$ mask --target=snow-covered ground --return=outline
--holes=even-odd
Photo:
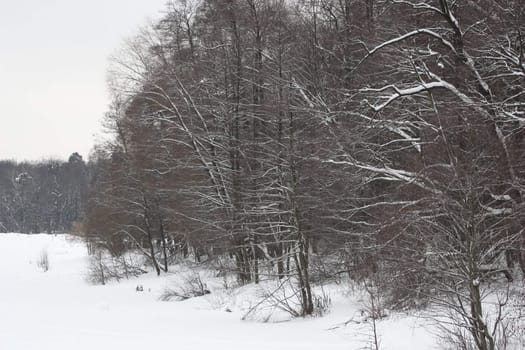
[[[86,282],[88,259],[84,245],[66,235],[38,235],[0,234],[0,350],[15,350],[150,349],[165,348],[198,350],[273,349],[300,350],[363,349],[370,332],[370,325],[366,323],[345,322],[360,314],[360,303],[336,289],[328,289],[332,300],[331,312],[324,317],[301,319],[277,323],[265,323],[241,320],[249,306],[256,301],[256,287],[250,286],[233,291],[220,291],[213,289],[211,294],[181,302],[160,302],[159,297],[167,287],[172,288],[180,280],[177,273],[157,277],[151,274],[103,286],[95,286]],[[419,326],[420,320],[413,317],[397,315],[378,322],[378,331],[381,341],[381,349],[396,350],[418,350],[433,349],[435,341],[428,330]],[[49,256],[49,269],[46,273],[37,265],[43,251]],[[138,284],[143,286],[144,292],[135,291]]]

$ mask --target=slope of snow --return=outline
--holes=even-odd
[[[344,323],[359,313],[359,304],[335,290],[330,291],[332,299],[332,311],[325,317],[293,320],[289,322],[271,323],[240,321],[246,309],[256,301],[256,290],[253,285],[223,294],[213,289],[210,295],[181,302],[163,302],[158,299],[166,287],[172,287],[177,280],[177,273],[157,277],[151,274],[103,286],[92,286],[85,281],[88,258],[84,245],[68,236],[0,234],[0,349],[13,350],[65,350],[140,349],[165,347],[196,350],[205,349],[248,349],[327,350],[363,348],[371,332],[368,323]],[[426,330],[417,326],[418,320],[412,317],[391,317],[378,324],[383,349],[396,350],[430,350],[435,341]],[[45,273],[37,264],[42,251],[48,251],[50,270]],[[135,291],[137,284],[144,286],[144,292]]]

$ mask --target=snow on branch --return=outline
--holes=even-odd
[[[413,184],[423,189],[435,194],[440,194],[440,191],[433,187],[429,186],[421,180],[425,180],[422,176],[414,172],[408,171],[401,169],[396,169],[385,166],[380,167],[368,164],[365,164],[358,161],[352,160],[339,160],[329,159],[324,162],[329,163],[336,165],[346,165],[355,167],[359,169],[366,170],[377,174],[382,176],[382,179],[392,181],[398,181]]]
[[[367,49],[368,52],[364,58],[359,61],[357,65],[352,69],[352,71],[356,70],[360,65],[370,57],[376,53],[380,50],[386,47],[403,41],[414,36],[421,35],[421,34],[428,35],[437,39],[445,46],[449,49],[454,53],[457,53],[452,43],[444,38],[444,36],[434,31],[429,29],[424,28],[422,29],[417,29],[399,36],[390,40],[384,42],[370,50]]]
[[[422,93],[430,90],[436,88],[447,88],[447,84],[442,81],[436,81],[434,82],[426,83],[422,83],[416,86],[402,89],[394,85],[390,85],[380,88],[376,89],[372,88],[367,88],[360,91],[365,92],[377,92],[394,91],[390,95],[386,96],[386,101],[380,104],[370,106],[375,112],[379,112],[385,108],[390,104],[396,100],[402,97],[414,95]]]
[[[444,15],[444,14],[440,9],[436,7],[424,2],[420,2],[414,3],[410,1],[404,0],[393,0],[393,3],[400,4],[405,4],[410,6],[415,9],[424,9],[433,11],[439,13],[440,15]]]
[[[421,139],[417,137],[413,137],[406,131],[402,128],[398,127],[387,126],[387,129],[394,133],[395,133],[400,136],[403,137],[403,141],[406,141],[411,143],[417,151],[419,153],[421,153],[421,144],[420,146]]]
[[[303,88],[297,83],[296,79],[292,77],[292,79],[293,87],[297,89],[300,93],[302,97],[308,105],[310,108],[314,108],[314,104],[311,99],[307,96]]]
[[[514,72],[516,76],[521,76],[525,77],[525,63],[523,55],[523,53],[519,53],[512,49],[511,45],[509,43],[509,48],[501,48],[499,54],[502,57],[506,60],[510,62],[514,67],[518,69],[518,70]]]
[[[456,86],[442,79],[437,75],[428,70],[428,75],[437,81],[429,82],[423,82],[415,86],[407,88],[399,88],[394,85],[388,85],[377,89],[367,88],[360,91],[365,92],[380,92],[391,91],[389,95],[382,97],[387,100],[382,103],[369,106],[376,112],[380,112],[393,102],[403,97],[414,95],[427,91],[440,88],[445,89],[452,93],[464,103],[464,104],[473,108],[483,116],[492,119],[492,117],[488,111],[484,109],[474,100],[460,91]]]

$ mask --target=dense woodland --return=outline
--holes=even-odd
[[[525,264],[525,0],[180,0],[168,3],[160,20],[133,37],[112,61],[110,85],[114,100],[105,122],[115,138],[95,149],[91,188],[82,223],[90,247],[119,256],[130,250],[139,250],[160,275],[177,257],[212,264],[236,275],[240,285],[270,279],[293,282],[300,304],[297,315],[311,315],[318,305],[311,285],[342,276],[375,284],[391,307],[402,309],[435,305],[445,307],[457,316],[458,336],[464,336],[476,350],[503,349],[501,341],[509,335],[501,317],[489,318],[483,302],[488,295],[523,278]],[[51,231],[67,227],[69,218],[77,218],[84,183],[60,183],[60,172],[85,171],[85,165],[70,162],[49,168],[59,191],[39,197],[34,181],[30,192],[21,177],[2,194],[1,223],[23,231]],[[26,221],[26,214],[4,204],[13,198],[38,204],[34,196],[53,204],[37,223]],[[2,162],[2,181],[9,181],[26,166]],[[72,212],[54,219],[55,208],[65,204]],[[508,305],[502,301],[495,306],[501,316]]]
[[[89,175],[88,167],[78,153],[73,153],[67,161],[51,160],[45,160],[38,162],[30,162],[0,161],[0,232],[46,233],[61,233],[71,231],[75,221],[80,220],[82,211],[87,198]]]

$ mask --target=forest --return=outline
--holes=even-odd
[[[240,286],[272,279],[291,287],[300,304],[291,310],[296,316],[314,315],[323,303],[312,287],[322,281],[350,278],[381,294],[391,310],[409,310],[435,307],[448,311],[454,326],[447,328],[461,349],[502,350],[514,335],[505,315],[514,314],[508,297],[525,275],[525,2],[519,0],[177,0],[167,4],[161,19],[140,30],[112,59],[108,80],[113,100],[104,122],[114,138],[97,146],[92,155],[89,192],[84,192],[84,177],[72,175],[80,184],[59,183],[60,172],[85,172],[85,165],[71,160],[55,169],[53,186],[64,190],[39,197],[38,192],[24,190],[25,179],[20,177],[1,201],[16,197],[23,202],[31,194],[54,205],[39,224],[24,221],[25,213],[0,211],[1,218],[19,218],[12,225],[20,230],[45,231],[64,227],[65,217],[76,219],[93,254],[98,251],[118,258],[133,250],[140,253],[160,276],[178,259],[191,259],[235,275]],[[73,211],[59,218],[53,216],[64,205]],[[15,169],[14,164],[2,163],[2,168]]]
[[[44,160],[37,162],[18,162],[5,160],[0,162],[0,232],[42,233],[61,233],[73,230],[74,222],[79,221],[87,198],[89,177],[89,167],[78,153],[72,153],[67,162],[58,160]]]

